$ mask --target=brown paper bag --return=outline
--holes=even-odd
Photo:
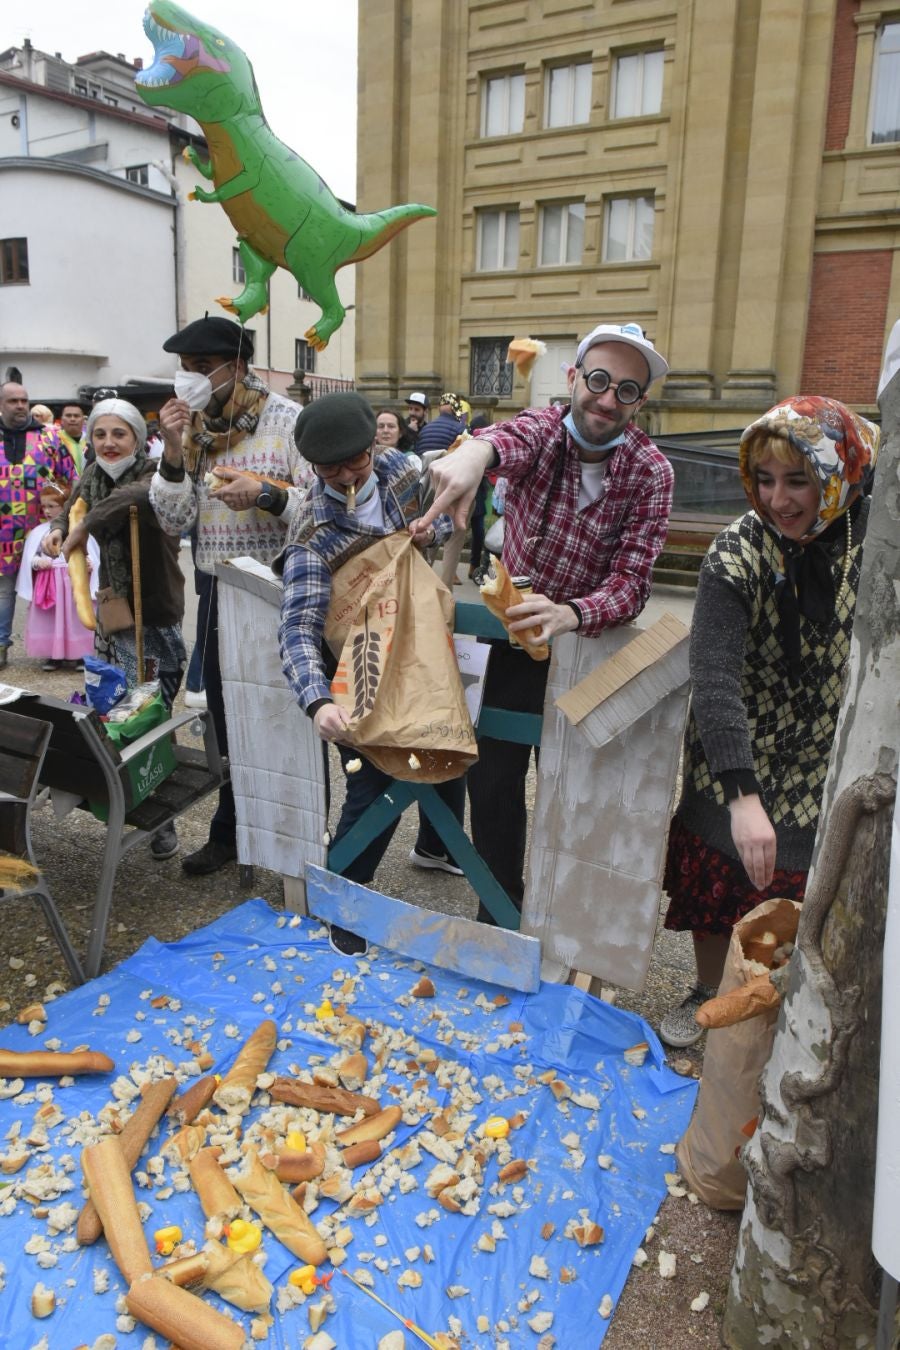
[[[713,1209],[743,1209],[747,1179],[743,1166],[736,1154],[747,1141],[749,1128],[759,1115],[759,1078],[771,1054],[778,1012],[777,1006],[747,1021],[708,1031],[699,1095],[691,1122],[676,1151],[680,1171],[690,1189]],[[775,933],[779,943],[795,941],[801,905],[791,900],[779,899],[762,902],[734,926],[719,992],[721,996],[755,978],[759,973],[749,965],[744,948],[755,950],[755,941],[765,932]]]
[[[453,597],[414,547],[410,535],[400,531],[380,539],[339,569],[332,579],[332,591],[324,637],[340,660],[330,689],[336,703],[352,714],[346,740],[360,750],[377,767],[394,778],[433,784],[460,776],[477,758],[475,735],[465,700],[450,631],[453,613]]]

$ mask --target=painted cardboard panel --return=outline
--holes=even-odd
[[[658,699],[640,691],[641,682],[657,683],[653,667],[632,677],[629,696],[641,712],[598,750],[555,704],[557,699],[633,639],[642,629],[635,624],[613,629],[592,640],[572,634],[555,640],[545,703],[544,727],[521,931],[540,937],[544,957],[638,992],[643,986],[655,935],[668,826],[672,810],[688,697],[684,681]],[[663,663],[676,657],[680,645],[663,652]]]
[[[326,828],[323,748],[310,720],[301,712],[282,673],[277,635],[282,585],[269,569],[250,559],[237,559],[219,569],[219,641],[228,732],[230,766],[236,806],[238,856],[241,863],[262,866],[288,877],[303,877],[307,862],[324,866],[327,851],[323,840]]]

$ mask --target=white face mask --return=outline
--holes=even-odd
[[[99,454],[96,455],[98,466],[114,481],[117,481],[127,470],[133,466],[136,460],[136,454],[113,461],[108,461]]]
[[[186,402],[192,411],[202,411],[209,405],[214,393],[211,377],[227,366],[229,362],[224,362],[208,375],[180,369],[176,372],[174,379],[174,391],[176,397]]]

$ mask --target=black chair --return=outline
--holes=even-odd
[[[31,813],[39,787],[40,774],[53,729],[50,724],[0,708],[0,860],[14,858],[23,860],[30,864],[29,874],[22,883],[0,889],[0,900],[32,895],[38,898],[50,928],[59,946],[74,981],[81,985],[85,980],[84,972],[33,851],[31,835]]]

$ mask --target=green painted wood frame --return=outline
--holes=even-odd
[[[366,810],[349,832],[328,851],[328,868],[338,874],[353,861],[365,847],[416,801],[436,829],[449,853],[463,870],[466,878],[498,925],[516,931],[520,926],[520,915],[508,894],[495,878],[450,810],[431,785],[419,785],[395,779]],[[476,729],[477,735],[534,746],[540,745],[542,716],[482,706]],[[481,604],[460,603],[456,607],[454,630],[457,634],[480,637],[504,638],[506,634],[501,623]]]

